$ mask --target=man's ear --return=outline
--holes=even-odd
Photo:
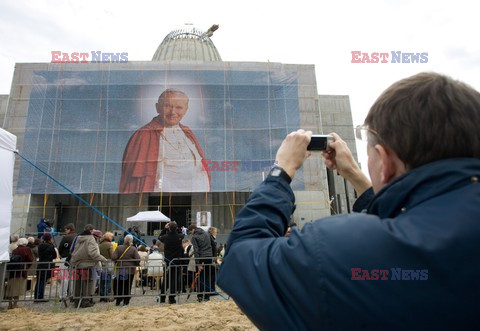
[[[161,114],[162,109],[161,108],[159,104],[160,103],[156,103],[155,105],[157,113],[160,114]]]
[[[396,178],[405,173],[406,169],[404,164],[399,158],[395,151],[389,148],[379,144],[375,145],[375,149],[379,156],[381,161],[380,178],[382,184],[388,184]]]

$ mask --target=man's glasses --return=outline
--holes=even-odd
[[[382,140],[379,135],[375,130],[369,128],[364,125],[359,125],[355,127],[355,135],[356,139],[361,140],[359,141],[367,142],[370,140],[371,143],[377,143],[382,141]],[[373,140],[372,138],[373,135]]]

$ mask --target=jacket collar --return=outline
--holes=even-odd
[[[416,168],[404,174],[382,189],[372,200],[367,209],[367,213],[376,215],[382,218],[392,218],[406,210],[408,210],[425,201],[445,193],[472,183],[472,177],[480,177],[480,159],[468,158],[455,158],[436,161]]]

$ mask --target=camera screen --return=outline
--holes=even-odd
[[[316,151],[322,151],[327,149],[328,147],[328,141],[329,136],[321,135],[323,136],[317,135],[312,135],[311,140],[308,146],[307,145],[307,150]]]

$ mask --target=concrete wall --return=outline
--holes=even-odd
[[[0,95],[0,127],[3,128],[4,128],[4,123],[7,110],[9,95]]]

